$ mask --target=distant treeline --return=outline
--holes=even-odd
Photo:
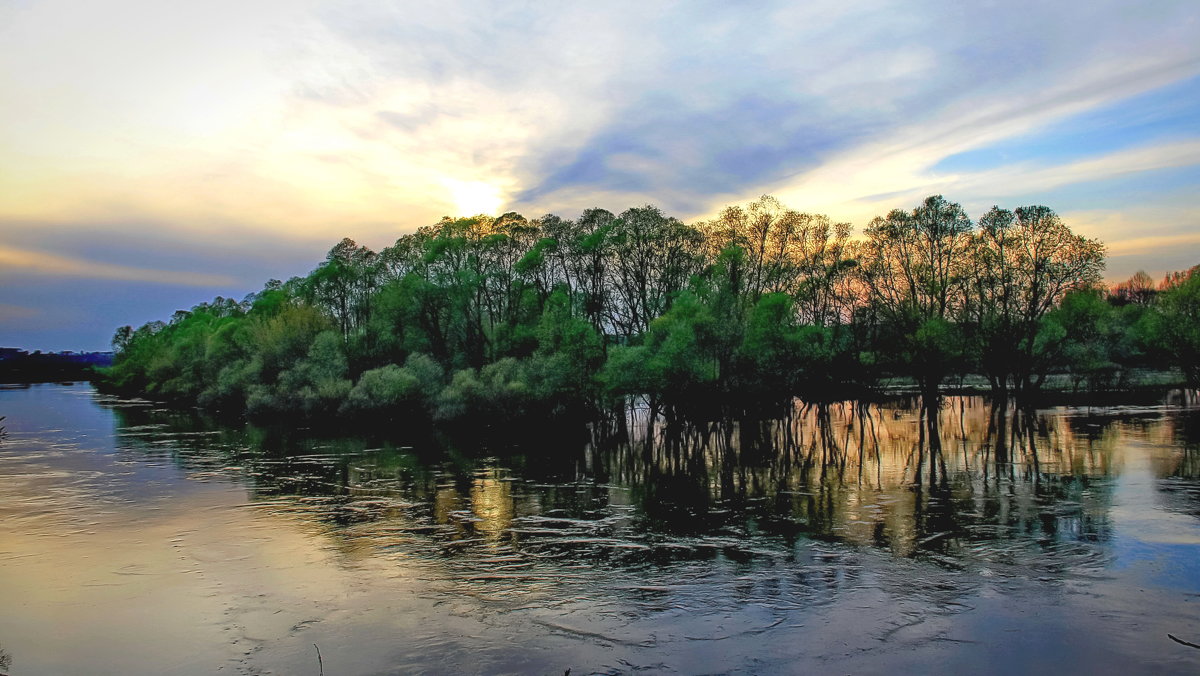
[[[272,282],[242,301],[221,298],[138,328],[120,327],[115,336],[116,364],[107,373],[106,387],[150,397],[254,414],[388,418],[419,415],[449,420],[475,414],[542,415],[609,410],[637,395],[658,411],[700,406],[747,410],[789,400],[829,401],[867,393],[898,377],[930,396],[961,373],[982,376],[999,397],[1024,397],[1045,387],[1049,375],[1078,389],[1121,389],[1131,368],[1173,368],[1194,385],[1200,378],[1200,275],[1179,272],[1156,284],[1141,274],[1111,291],[1100,286],[1105,250],[1100,242],[1073,234],[1051,209],[1040,206],[991,210],[973,222],[959,205],[935,195],[910,211],[898,210],[874,219],[857,239],[848,224],[788,209],[770,197],[726,210],[713,220],[688,225],[647,205],[618,214],[592,208],[573,221],[550,215],[531,221],[515,213],[442,220],[376,253],[345,238],[307,277]]]
[[[0,382],[18,383],[25,382],[40,382],[66,380],[90,380],[95,374],[94,367],[110,367],[113,363],[113,354],[106,352],[58,352],[44,353],[37,351],[31,353],[17,348],[0,348]]]

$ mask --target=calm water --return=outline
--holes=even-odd
[[[1200,650],[1171,641],[1168,634],[1200,644],[1200,408],[1177,399],[1154,407],[1040,410],[1033,418],[997,416],[979,399],[950,399],[938,415],[936,435],[904,404],[805,409],[774,423],[648,429],[635,419],[631,443],[600,442],[585,435],[560,441],[530,429],[529,453],[468,445],[325,438],[246,427],[221,427],[196,417],[99,395],[83,384],[0,388],[0,411],[9,434],[0,444],[0,637],[13,674],[319,674],[331,674],[488,673],[554,674],[623,673],[1200,673]]]

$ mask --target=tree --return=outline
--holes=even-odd
[[[1104,266],[1104,246],[1097,241],[1074,234],[1051,209],[1043,206],[1020,207],[1014,212],[994,207],[979,220],[979,228],[973,238],[964,318],[969,324],[974,363],[989,380],[993,390],[1002,396],[1025,393],[1041,386],[1048,363],[1041,352],[1051,343],[1039,339],[1044,317],[1071,291],[1088,288],[1098,283]]]
[[[368,248],[359,246],[351,239],[345,238],[329,251],[325,262],[310,274],[305,284],[308,298],[316,305],[323,308],[332,315],[341,330],[343,338],[347,338],[370,317],[370,301],[378,286],[378,256]]]
[[[683,290],[692,275],[699,271],[703,238],[698,230],[666,216],[658,208],[647,206],[626,210],[612,225],[611,244],[616,254],[606,266],[611,301],[606,308],[606,318],[617,335],[627,339],[644,334],[653,320],[666,312],[674,295]]]
[[[1131,304],[1143,306],[1148,306],[1152,303],[1157,292],[1153,279],[1144,271],[1140,270],[1127,280],[1116,285],[1110,294],[1110,302],[1120,305]]]
[[[127,325],[118,328],[115,332],[111,342],[115,354],[119,355],[123,353],[129,346],[133,336],[133,330],[131,326]]]
[[[1184,279],[1168,287],[1158,297],[1158,319],[1155,333],[1159,343],[1173,365],[1181,370],[1189,385],[1193,387],[1200,386],[1200,266],[1192,268]]]
[[[1114,358],[1113,349],[1119,332],[1114,317],[1114,307],[1105,300],[1103,290],[1098,288],[1075,290],[1065,295],[1059,306],[1047,315],[1043,329],[1039,334],[1038,355],[1044,355],[1048,371],[1050,363],[1069,374],[1076,389],[1083,387],[1092,391],[1109,389],[1116,381],[1120,370]]]
[[[850,228],[848,223],[833,223],[827,216],[802,213],[785,207],[776,198],[764,196],[744,207],[736,206],[726,208],[716,220],[701,225],[708,242],[710,258],[718,257],[733,247],[744,251],[737,268],[726,268],[736,293],[742,297],[739,306],[742,312],[755,304],[762,295],[769,293],[790,294],[803,323],[825,325],[842,320],[844,308],[839,301],[836,284],[852,267],[847,257]]]
[[[1114,366],[1141,363],[1149,345],[1190,369],[1190,280],[1173,276],[1153,300],[1147,279],[1137,275],[1109,300],[1079,291],[1098,281],[1104,247],[1074,234],[1046,207],[994,208],[981,219],[978,233],[960,206],[937,196],[872,221],[862,242],[850,241],[850,225],[794,210],[766,196],[745,206],[728,208],[710,222],[688,225],[651,206],[628,209],[619,215],[591,208],[574,221],[550,215],[531,221],[513,213],[442,220],[401,238],[378,254],[344,238],[309,275],[267,285],[241,302],[220,297],[136,330],[123,326],[114,336],[115,363],[108,380],[115,388],[204,406],[265,412],[408,414],[425,411],[446,419],[483,411],[496,415],[545,416],[576,412],[630,395],[645,395],[653,411],[667,412],[688,401],[756,406],[798,395],[812,402],[828,401],[889,375],[911,375],[931,406],[946,375],[974,365],[1004,394],[1036,390],[1053,364],[1067,362],[1093,384],[1121,371]]]
[[[938,195],[930,197],[910,212],[894,210],[885,217],[874,219],[866,231],[867,239],[860,251],[859,277],[880,329],[901,356],[902,364],[917,381],[923,394],[934,398],[941,382],[953,366],[953,357],[958,352],[953,322],[959,318],[964,305],[966,275],[970,262],[972,224],[961,206]]]

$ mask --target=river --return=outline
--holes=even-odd
[[[1199,673],[1200,650],[1171,639],[1200,643],[1200,407],[1180,395],[1153,406],[1053,409],[997,416],[980,398],[947,398],[932,430],[907,403],[805,407],[778,421],[651,427],[635,419],[630,439],[616,443],[597,433],[560,436],[530,428],[527,443],[456,443],[394,429],[385,438],[337,438],[305,431],[222,425],[197,415],[98,394],[87,384],[0,385],[0,412],[8,434],[0,443],[0,666],[9,674],[382,674],[855,673]]]

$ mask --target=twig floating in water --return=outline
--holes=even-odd
[[[317,653],[319,664],[319,676],[323,676],[323,661],[319,647],[315,642],[314,647]]]
[[[1183,645],[1198,649],[1200,649],[1200,645],[1183,640],[1169,633],[1166,635],[1172,640]]]

